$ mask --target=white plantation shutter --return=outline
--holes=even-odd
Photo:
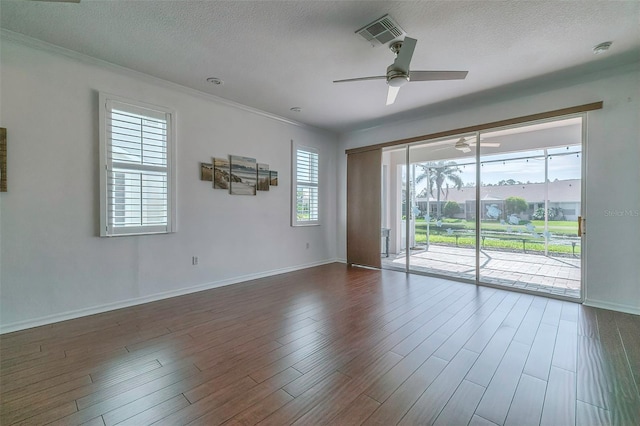
[[[101,94],[101,128],[101,157],[103,165],[101,207],[101,236],[161,233],[173,232],[174,207],[172,162],[173,158],[172,112],[156,107],[149,107],[136,102],[119,99]]]
[[[292,226],[310,225],[315,225],[319,224],[319,156],[316,149],[304,147],[298,147],[294,149],[294,185]]]

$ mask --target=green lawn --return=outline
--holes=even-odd
[[[482,246],[486,248],[510,251],[524,252],[523,247],[522,239],[518,240],[501,240],[486,238]],[[576,256],[580,254],[580,245],[577,244],[574,253],[571,245],[548,244],[548,251],[551,253],[566,254],[571,254],[575,253]],[[434,244],[456,246],[456,240],[455,236],[443,235],[430,235],[430,244]],[[542,240],[525,240],[525,247],[527,253],[531,252],[544,253],[544,245]],[[475,236],[459,237],[457,242],[459,247],[471,248],[475,247]],[[426,240],[426,234],[416,235],[416,244],[425,244]]]
[[[482,222],[481,227],[484,238],[482,242],[483,247],[511,251],[544,252],[544,238],[533,236],[525,225],[502,225],[498,222]],[[439,228],[434,220],[429,223],[429,243],[434,244],[440,244],[463,247],[475,247],[475,222],[458,219],[444,219]],[[568,254],[580,255],[580,244],[577,235],[577,222],[567,221],[549,221],[549,231],[552,235],[548,249],[549,253]],[[426,244],[427,222],[423,219],[416,219],[416,244]],[[544,221],[530,221],[538,235],[544,231]],[[447,229],[451,229],[454,234],[449,234]],[[570,243],[577,243],[574,249]]]
[[[475,221],[467,221],[460,219],[443,219],[441,227],[437,227],[435,221],[430,221],[430,231],[441,229],[445,231],[450,227],[453,231],[476,230]],[[565,236],[577,236],[578,228],[578,221],[548,221],[548,230],[553,234]],[[488,231],[507,232],[508,228],[512,232],[517,232],[530,233],[527,229],[526,224],[522,225],[511,225],[507,224],[503,225],[498,222],[490,221],[484,221],[481,225],[482,231]],[[424,219],[416,219],[416,231],[421,230],[426,232],[427,224]],[[535,231],[539,233],[543,232],[544,228],[544,221],[531,221],[530,223],[535,226]]]

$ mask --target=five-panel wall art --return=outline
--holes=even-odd
[[[256,191],[268,191],[271,186],[278,186],[278,172],[270,170],[268,164],[257,163],[257,159],[241,156],[231,155],[227,158],[212,158],[212,163],[200,162],[200,178],[204,181],[213,181],[213,189],[223,189],[228,190],[231,195],[256,195]]]

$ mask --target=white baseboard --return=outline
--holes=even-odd
[[[188,294],[257,279],[323,265],[333,263],[339,262],[339,259],[331,259],[311,263],[240,276],[181,289],[164,292],[142,297],[85,308],[13,323],[5,324],[0,324],[0,334],[9,333],[26,329],[96,314],[156,301]]]
[[[622,312],[636,315],[640,315],[640,307],[620,304],[602,301],[590,299],[586,298],[583,304],[587,306],[610,310]]]

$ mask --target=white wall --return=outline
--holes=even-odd
[[[180,293],[335,260],[335,237],[336,137],[328,133],[288,123],[225,104],[181,88],[94,63],[72,59],[58,53],[3,39],[1,54],[0,126],[8,128],[8,192],[0,195],[0,323],[3,332]],[[177,117],[178,232],[170,235],[98,238],[98,90],[176,109]],[[322,171],[322,227],[290,227],[290,140],[319,148]],[[199,162],[230,154],[254,157],[279,172],[279,186],[255,196],[232,196],[223,190],[213,190],[210,182],[199,181]],[[191,266],[191,256],[199,256],[199,266]]]
[[[445,114],[433,109],[422,119],[407,121],[341,135],[338,155],[338,257],[346,258],[346,157],[343,150],[352,148],[532,114],[604,100],[604,109],[588,113],[587,125],[586,210],[587,224],[585,274],[586,304],[640,314],[640,218],[636,214],[640,208],[640,96],[640,71],[637,63],[560,82],[556,81],[512,93],[505,97],[504,90],[494,97],[488,92],[481,100],[475,99],[453,112],[449,106]],[[622,216],[616,216],[613,212],[622,212]]]

